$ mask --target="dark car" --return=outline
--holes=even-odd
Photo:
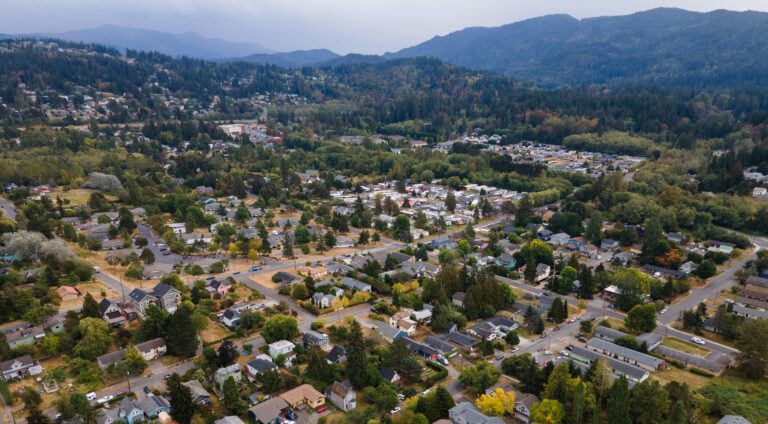
[[[166,380],[170,379],[171,375],[172,374],[166,374],[164,377],[165,381]]]
[[[145,394],[147,394],[151,391],[150,390],[148,386],[144,386],[143,390]]]
[[[296,420],[297,418],[297,417],[296,413],[289,409],[285,414],[286,418],[290,419],[291,420]]]

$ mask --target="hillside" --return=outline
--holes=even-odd
[[[544,86],[620,82],[655,82],[690,86],[768,84],[768,30],[768,13],[718,11],[699,13],[676,9],[654,9],[625,16],[591,18],[579,20],[567,15],[551,15],[493,28],[469,28],[427,41],[418,45],[385,55],[392,58],[397,57],[431,56],[456,65],[502,73],[519,78],[533,80]]]
[[[256,64],[269,64],[287,68],[291,68],[305,66],[313,66],[339,58],[339,55],[327,49],[316,49],[314,50],[301,50],[288,52],[270,53],[259,53],[240,58],[232,59],[228,59],[231,61],[239,61]]]

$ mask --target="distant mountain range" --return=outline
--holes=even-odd
[[[536,81],[541,85],[604,83],[619,81],[646,81],[692,85],[764,82],[768,77],[768,12],[735,12],[720,10],[707,13],[692,12],[679,9],[660,8],[624,16],[591,18],[579,20],[567,15],[551,15],[493,28],[469,28],[430,40],[415,46],[384,55],[388,58],[431,56],[455,65],[501,73],[523,79]]]
[[[474,27],[437,37],[415,46],[381,56],[352,54],[341,56],[329,50],[323,49],[275,53],[255,43],[239,43],[203,37],[195,33],[174,34],[108,25],[96,28],[55,34],[29,34],[25,36],[58,38],[71,41],[91,42],[114,47],[157,51],[173,56],[187,56],[220,61],[241,61],[260,64],[272,64],[283,67],[323,66],[382,61],[387,59],[422,56],[433,57],[454,65],[500,73],[520,79],[531,80],[544,87],[575,84],[645,82],[690,86],[768,84],[768,13],[719,11],[701,13],[669,8],[660,8],[623,16],[591,18],[580,20],[567,15],[550,15],[492,28]]]
[[[186,56],[210,60],[244,56],[252,54],[259,54],[270,53],[270,50],[256,43],[240,43],[212,38],[208,38],[194,32],[178,33],[169,33],[151,30],[131,28],[113,25],[104,25],[100,27],[56,33],[16,34],[11,37],[55,38],[69,41],[99,44],[124,50],[129,49],[147,51],[155,51],[175,57]]]

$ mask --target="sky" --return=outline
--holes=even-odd
[[[191,31],[210,37],[243,42],[254,42],[276,51],[317,48],[327,48],[342,54],[351,53],[381,54],[417,44],[438,35],[444,35],[470,26],[496,26],[547,14],[566,13],[578,18],[627,14],[658,7],[676,7],[698,11],[709,11],[725,7],[731,10],[755,10],[768,11],[768,0],[666,0],[348,0],[0,0],[0,33],[60,32],[109,24],[177,33]]]

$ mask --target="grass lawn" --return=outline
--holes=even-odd
[[[742,415],[753,423],[768,423],[768,381],[764,380],[756,381],[745,380],[727,373],[719,378],[711,379],[706,386],[697,391],[708,401],[716,399],[723,414]]]
[[[85,189],[70,189],[72,190],[65,191],[55,190],[50,193],[50,197],[54,200],[57,196],[59,197],[70,205],[75,206],[83,205],[88,203],[91,194],[97,190]],[[105,198],[109,201],[117,200],[117,197],[105,193]]]
[[[662,341],[662,345],[685,352],[702,357],[706,357],[711,351],[700,345],[677,338],[673,337],[667,337]]]
[[[220,340],[232,334],[231,332],[220,325],[214,322],[209,319],[208,326],[205,330],[201,332],[201,338],[203,342],[208,343]]]
[[[670,366],[667,370],[652,373],[650,378],[653,380],[658,380],[663,386],[670,382],[675,381],[681,383],[687,383],[689,387],[693,390],[703,387],[709,383],[711,379],[706,377],[694,374],[688,371]]]

